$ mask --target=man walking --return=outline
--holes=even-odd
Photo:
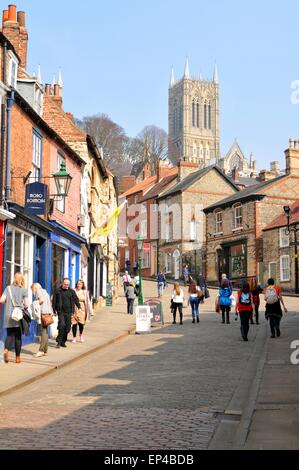
[[[197,286],[200,287],[201,290],[204,296],[206,295],[206,281],[201,271],[198,276],[197,282]]]
[[[62,285],[54,294],[52,303],[54,312],[58,314],[58,335],[56,340],[57,344],[56,348],[66,347],[67,336],[71,329],[71,318],[75,310],[75,306],[79,309],[81,308],[80,303],[78,297],[76,293],[73,289],[70,289],[70,282],[71,282],[69,278],[64,278]]]

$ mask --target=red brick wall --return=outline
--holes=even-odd
[[[65,213],[62,213],[55,208],[51,218],[62,224],[71,230],[79,233],[78,226],[78,216],[80,213],[80,195],[81,173],[80,164],[76,162],[68,153],[61,149],[53,139],[43,134],[42,165],[42,176],[46,177],[50,176],[57,171],[57,156],[58,150],[61,150],[66,159],[66,165],[68,173],[73,177],[70,189],[69,195],[66,199],[65,209]],[[17,177],[21,177],[27,174],[31,170],[32,164],[32,142],[33,128],[37,128],[34,122],[27,116],[23,110],[14,104],[12,111],[11,140],[11,175]],[[12,178],[12,184],[11,201],[23,206],[25,201],[25,186],[21,178]],[[44,179],[42,182],[49,185],[50,195],[56,192],[55,183],[53,179]]]

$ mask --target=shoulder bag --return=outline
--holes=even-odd
[[[12,320],[18,322],[23,319],[23,312],[22,308],[16,306],[14,302],[10,286],[9,285],[8,290],[13,307],[13,310],[11,316]]]

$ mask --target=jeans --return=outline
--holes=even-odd
[[[249,324],[250,320],[252,317],[252,311],[244,311],[239,313],[240,317],[241,325],[241,332],[243,339],[247,339],[248,334],[249,330]]]
[[[7,328],[7,336],[5,342],[5,349],[10,350],[11,350],[13,341],[14,339],[15,347],[15,352],[17,357],[19,357],[21,353],[22,341],[22,337],[21,328],[17,327],[12,327],[14,328]]]
[[[68,333],[70,332],[71,328],[71,321],[72,313],[68,313],[62,312],[58,314],[58,335],[56,341],[58,345],[65,344],[67,340]]]
[[[164,291],[164,283],[158,283],[158,296],[161,297],[163,295]]]
[[[134,303],[134,299],[131,299],[127,298],[127,313],[133,315]]]
[[[190,297],[190,303],[192,310],[192,319],[199,318],[199,300],[198,296],[197,298]]]
[[[177,309],[179,310],[180,319],[180,323],[182,324],[183,318],[183,310],[182,312],[183,304],[181,303],[177,303],[173,302],[173,320],[174,324],[176,321],[176,317]]]

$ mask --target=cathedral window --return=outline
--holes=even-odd
[[[204,107],[204,128],[207,129],[207,105],[205,102]]]
[[[195,127],[195,103],[193,99],[192,106],[192,126]]]
[[[200,106],[198,102],[196,106],[197,110],[197,128],[201,127],[200,126]]]
[[[208,107],[208,128],[211,129],[211,104],[209,104]]]

